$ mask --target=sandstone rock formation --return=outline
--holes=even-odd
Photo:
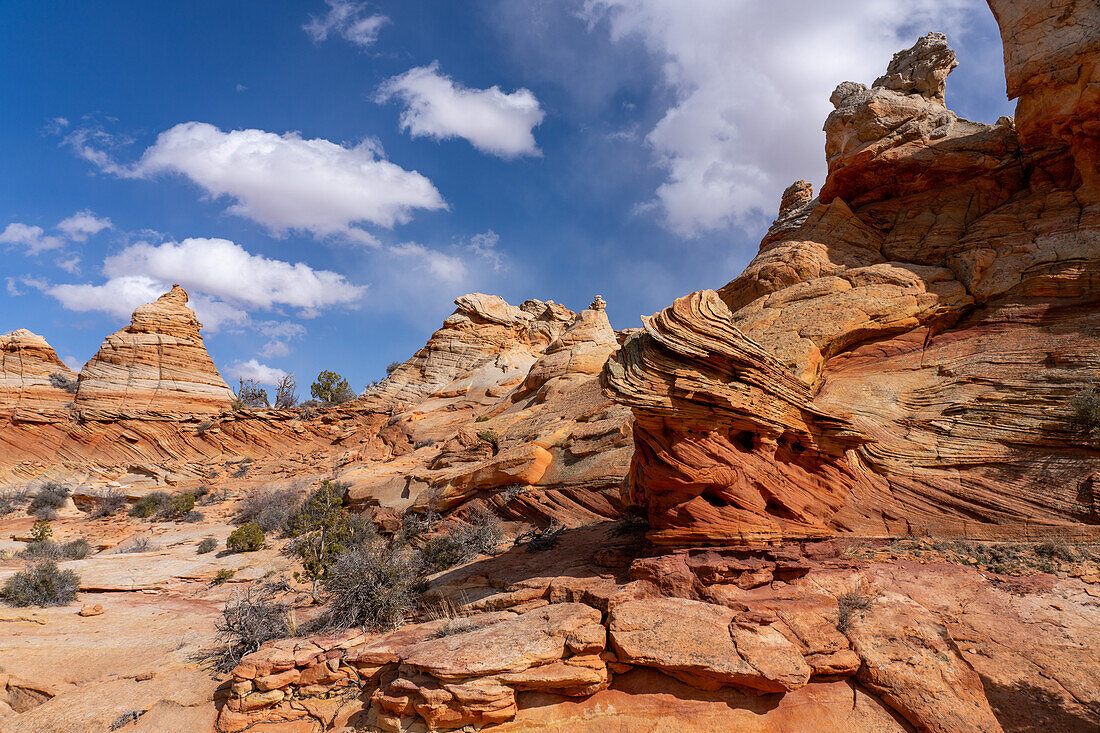
[[[92,419],[105,414],[150,412],[189,414],[217,412],[230,406],[235,398],[207,353],[200,332],[201,325],[187,304],[188,294],[177,285],[156,301],[136,308],[129,326],[107,337],[97,353],[81,370],[74,407]]]
[[[78,376],[60,360],[44,338],[25,329],[18,329],[8,334],[0,336],[0,412],[21,411],[21,419],[34,420],[38,416],[68,410],[72,403]]]
[[[1100,522],[1093,440],[1069,424],[1072,397],[1100,380],[1100,360],[1095,359],[1100,253],[1100,189],[1096,188],[1100,7],[1092,3],[991,2],[1003,30],[1010,96],[1019,97],[1019,115],[990,125],[962,120],[944,106],[946,77],[957,63],[942,34],[931,34],[897,55],[872,87],[845,81],[831,96],[836,109],[825,123],[828,176],[816,200],[804,181],[785,191],[779,215],[745,272],[721,289],[688,295],[644,322],[645,332],[629,339],[605,370],[604,384],[634,414],[636,451],[627,488],[627,499],[648,508],[655,542],[766,540],[848,531],[877,535],[917,532],[1017,537],[1049,532],[1093,537]]]

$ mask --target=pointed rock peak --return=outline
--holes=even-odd
[[[158,302],[166,302],[175,303],[181,305],[186,305],[189,301],[188,293],[178,284],[174,284],[171,290],[158,298]]]
[[[779,212],[779,217],[792,210],[800,207],[813,200],[813,188],[812,184],[804,180],[799,180],[787,187],[782,194]]]
[[[943,104],[945,100],[945,89],[947,77],[958,64],[955,52],[948,46],[946,34],[934,32],[921,37],[911,48],[896,53],[888,66],[886,74],[875,81],[873,87],[889,89],[906,94],[918,94],[926,98]]]

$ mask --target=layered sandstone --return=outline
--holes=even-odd
[[[46,413],[55,413],[68,410],[72,403],[78,376],[60,360],[44,338],[25,329],[18,329],[6,335],[0,335],[0,412],[20,411],[22,419],[33,420]]]
[[[1018,536],[1054,532],[1092,536],[1099,521],[1092,439],[1069,425],[1072,397],[1100,379],[1096,349],[1100,221],[1094,144],[1100,139],[1095,73],[1100,55],[1100,8],[1092,3],[1005,2],[991,2],[1003,29],[1010,95],[1020,97],[1018,118],[989,125],[963,120],[944,107],[946,77],[957,63],[942,34],[931,34],[896,56],[873,86],[843,82],[831,96],[836,109],[825,123],[828,176],[816,200],[804,181],[788,190],[775,223],[745,272],[720,290],[691,294],[649,319],[606,368],[603,380],[617,400],[634,410],[636,451],[626,492],[629,499],[647,509],[658,542],[776,539],[842,531],[877,535],[916,532]]]
[[[106,338],[97,353],[81,370],[74,407],[92,418],[100,414],[150,412],[189,414],[217,412],[230,406],[235,398],[207,353],[200,333],[201,325],[190,308],[186,291],[177,285],[155,302],[140,306],[134,311],[130,325]]]

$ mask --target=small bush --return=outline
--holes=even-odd
[[[77,378],[68,375],[60,372],[54,372],[49,375],[49,381],[52,386],[72,394],[77,391]]]
[[[8,490],[0,493],[0,518],[15,511],[29,501],[29,489],[25,488]]]
[[[1046,540],[1036,545],[1034,549],[1035,553],[1042,557],[1062,560],[1068,562],[1073,562],[1078,559],[1078,555],[1072,546],[1067,543],[1064,539],[1055,537]]]
[[[1100,436],[1100,393],[1095,388],[1079,392],[1070,401],[1071,412],[1070,421],[1071,425],[1080,430],[1087,432],[1094,437]]]
[[[125,496],[113,489],[108,489],[100,494],[97,498],[97,503],[90,515],[93,518],[101,518],[113,515],[122,510],[126,505],[127,501]]]
[[[480,554],[494,554],[501,540],[502,532],[499,520],[489,512],[479,510],[471,514],[466,523],[455,529],[437,534],[428,539],[421,551],[421,555],[427,565],[435,571],[443,570],[466,561]]]
[[[402,517],[402,524],[397,536],[398,542],[407,543],[431,531],[440,519],[432,509],[422,513],[407,512]]]
[[[138,710],[132,710],[122,714],[111,724],[110,729],[112,731],[117,730],[139,720],[144,713],[144,711]]]
[[[350,400],[357,396],[346,379],[332,371],[326,370],[319,373],[317,379],[311,386],[311,394],[313,398],[319,401],[325,406],[331,406],[341,404]]]
[[[117,550],[118,553],[127,554],[146,552],[152,548],[151,543],[148,537],[141,536],[135,538],[128,544],[121,547]]]
[[[207,489],[200,497],[199,504],[205,506],[223,502],[229,499],[230,494],[227,488],[223,487],[218,489]]]
[[[406,548],[388,545],[381,540],[356,547],[340,555],[322,582],[323,595],[328,604],[324,619],[326,627],[337,629],[344,629],[358,626],[373,631],[389,630],[402,625],[406,617],[416,610],[419,596],[419,574],[415,554]]]
[[[260,408],[269,406],[269,402],[266,390],[262,389],[256,381],[252,379],[241,378],[239,381],[239,387],[235,392],[236,398],[233,405],[233,409],[239,409],[245,407],[255,407]]]
[[[64,558],[72,560],[83,559],[92,554],[93,550],[90,544],[86,539],[81,537],[68,542],[61,545],[61,552]]]
[[[71,494],[71,489],[57,482],[48,482],[41,487],[36,495],[32,500],[27,511],[43,518],[56,518],[56,510],[63,507]]]
[[[196,510],[192,510],[183,515],[180,519],[181,522],[190,523],[197,523],[205,520],[205,515],[201,512]]]
[[[42,542],[47,541],[52,536],[53,532],[49,522],[45,520],[38,520],[33,524],[30,535],[33,542]]]
[[[130,517],[146,519],[159,513],[161,509],[171,501],[171,497],[168,493],[161,491],[154,491],[138,499],[128,512]]]
[[[226,568],[222,568],[217,571],[212,584],[217,585],[222,585],[232,578],[235,574],[234,570]]]
[[[494,430],[483,430],[477,433],[477,437],[491,446],[494,456],[499,450],[499,445],[500,437]]]
[[[4,585],[0,594],[7,604],[20,607],[33,606],[60,606],[67,605],[75,599],[80,583],[79,577],[73,570],[61,570],[55,561],[47,560],[30,566],[12,576]]]
[[[518,536],[514,541],[514,545],[523,545],[529,553],[533,553],[547,551],[556,547],[565,529],[563,525],[552,524],[544,529],[533,529]]]
[[[255,522],[250,522],[234,530],[227,539],[226,546],[231,552],[237,553],[257,551],[263,547],[265,539],[264,533]]]
[[[234,478],[244,478],[248,473],[251,467],[251,459],[246,459],[240,463],[231,475]]]
[[[217,540],[213,537],[207,537],[200,542],[197,548],[198,554],[205,554],[211,552],[217,548],[218,544]]]
[[[415,450],[426,447],[434,446],[436,442],[434,439],[424,439],[415,442],[413,446]]]
[[[240,525],[252,522],[256,524],[266,533],[285,531],[288,519],[295,509],[299,501],[298,493],[290,488],[265,491],[252,491],[239,501],[233,519],[234,523]]]
[[[853,616],[857,610],[864,610],[870,607],[873,599],[868,595],[858,590],[852,590],[844,593],[838,597],[838,615],[836,627],[840,632],[846,632],[850,627]]]
[[[301,573],[295,573],[295,578],[302,577],[311,581],[313,596],[317,597],[318,583],[326,577],[329,569],[338,557],[350,547],[355,530],[349,513],[342,505],[348,489],[347,484],[325,480],[319,488],[309,495],[287,521],[287,531],[294,539],[289,549],[302,563],[303,569]]]
[[[475,423],[479,423],[486,422],[490,419],[488,416],[479,416],[475,418]]]
[[[402,365],[402,362],[394,361],[389,363],[386,367],[386,371],[387,375],[391,374],[398,368]]]
[[[189,513],[193,511],[196,503],[196,498],[194,494],[187,492],[182,492],[170,496],[167,502],[160,506],[156,513],[156,519],[160,521],[180,520]]]
[[[222,619],[215,623],[217,633],[214,646],[199,653],[198,659],[214,670],[225,672],[232,670],[244,656],[258,650],[265,642],[286,637],[290,632],[287,605],[277,601],[270,589],[250,587],[242,594],[238,593],[232,601],[227,602],[222,612]]]

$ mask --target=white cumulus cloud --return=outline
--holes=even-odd
[[[260,363],[254,358],[247,361],[239,362],[232,365],[227,369],[227,373],[234,379],[252,379],[261,384],[274,385],[288,374],[283,370]]]
[[[56,236],[47,236],[42,228],[17,222],[13,222],[8,224],[0,234],[0,243],[20,245],[24,246],[29,254],[38,254],[44,251],[61,248],[65,245],[64,239]]]
[[[112,224],[109,218],[100,218],[88,209],[77,212],[58,223],[57,228],[63,232],[69,239],[75,242],[85,242],[90,235],[94,235],[103,230],[111,228]]]
[[[322,138],[306,139],[293,132],[278,134],[257,129],[225,131],[207,123],[187,122],[163,131],[133,166],[121,166],[85,139],[78,148],[78,154],[108,173],[136,179],[174,173],[187,177],[213,198],[225,196],[234,201],[228,211],[255,221],[278,235],[290,230],[306,231],[318,236],[342,235],[354,241],[372,244],[374,237],[355,225],[365,223],[388,227],[409,221],[415,209],[434,210],[446,208],[446,203],[430,180],[416,171],[409,171],[381,157],[378,146],[369,140],[347,148]]]
[[[612,39],[639,38],[662,62],[662,76],[677,100],[645,137],[668,176],[656,192],[656,201],[671,229],[685,235],[773,217],[782,189],[799,178],[823,180],[824,165],[822,123],[831,109],[828,98],[838,82],[849,80],[869,82],[881,74],[894,52],[912,44],[918,36],[932,29],[954,33],[965,27],[968,12],[985,9],[981,0],[789,0],[780,4],[747,0],[692,0],[689,12],[681,0],[584,0],[583,12],[594,29],[602,18],[610,19]]]
[[[330,34],[335,34],[356,45],[365,48],[374,44],[377,40],[380,30],[390,19],[380,14],[369,14],[366,3],[347,0],[325,0],[329,10],[322,16],[311,16],[309,22],[302,27],[314,42],[326,41]]]
[[[439,71],[438,61],[428,66],[414,68],[383,83],[376,94],[376,100],[381,104],[395,98],[405,106],[400,118],[400,127],[414,137],[425,136],[437,139],[464,138],[481,151],[504,158],[540,154],[532,130],[541,123],[545,114],[534,94],[524,87],[507,94],[496,85],[487,89],[467,88]]]

